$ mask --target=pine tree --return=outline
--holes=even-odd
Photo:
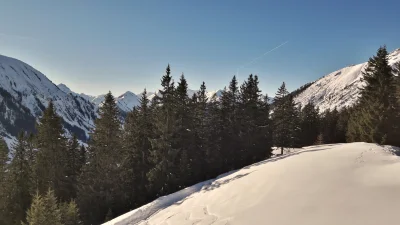
[[[388,63],[388,53],[385,46],[379,48],[376,55],[369,59],[368,66],[363,73],[363,80],[365,84],[360,93],[361,95],[358,102],[357,111],[351,116],[349,125],[348,134],[352,140],[370,142],[381,144],[385,144],[400,145],[399,132],[398,123],[399,125],[398,102],[395,95],[395,82],[392,69]]]
[[[205,110],[206,110],[204,125],[204,141],[202,145],[205,150],[204,151],[206,164],[205,169],[205,173],[206,179],[212,178],[228,170],[226,168],[225,170],[226,160],[223,155],[222,148],[222,134],[223,120],[221,107],[221,103],[217,99],[216,95],[211,97],[210,101],[207,105]]]
[[[179,178],[178,182],[179,188],[182,188],[189,184],[192,184],[194,179],[197,179],[193,173],[193,163],[196,159],[196,154],[197,149],[195,149],[195,139],[193,119],[193,112],[191,112],[191,103],[187,93],[188,85],[186,79],[182,73],[176,89],[176,116],[175,145],[178,152],[177,164],[179,165],[179,172],[178,176]]]
[[[324,143],[327,144],[333,143],[337,143],[338,138],[337,135],[339,115],[338,111],[335,107],[332,111],[328,109],[324,113],[321,121],[321,132],[323,136]]]
[[[149,171],[151,167],[149,160],[151,145],[150,140],[153,136],[152,112],[149,106],[149,101],[147,98],[147,93],[145,89],[140,100],[140,106],[127,114],[124,127],[124,149],[126,156],[123,165],[123,176],[125,177],[127,192],[129,196],[129,207],[137,207],[147,202],[150,194],[146,187],[148,184],[147,176],[146,175]]]
[[[113,96],[110,91],[105,97],[105,99],[99,110],[99,118],[95,120],[95,128],[92,134],[87,151],[88,153],[87,162],[82,169],[82,173],[79,179],[80,185],[78,193],[78,204],[81,211],[82,217],[87,224],[98,224],[104,221],[108,208],[112,208],[117,213],[122,213],[127,210],[126,205],[126,197],[123,189],[122,168],[121,166],[123,154],[122,146],[122,136],[121,127],[118,110]]]
[[[151,139],[151,150],[150,161],[154,166],[147,174],[149,181],[149,187],[156,192],[158,197],[172,192],[178,190],[177,174],[178,176],[178,168],[176,164],[177,157],[179,152],[175,145],[176,138],[175,136],[177,128],[176,123],[176,108],[175,87],[170,74],[170,66],[168,65],[166,72],[161,81],[162,89],[160,92],[160,96],[155,96],[155,102],[157,105],[154,116],[154,138]]]
[[[319,123],[320,119],[318,110],[315,108],[314,104],[310,102],[306,105],[304,107],[301,112],[301,140],[302,146],[308,146],[313,145],[316,141],[319,134]]]
[[[8,211],[6,207],[6,199],[7,195],[6,194],[7,189],[6,188],[7,183],[6,176],[7,175],[6,171],[8,166],[7,163],[9,159],[8,157],[9,151],[6,142],[2,139],[0,137],[0,224],[7,224],[6,221],[6,216]]]
[[[36,165],[35,170],[39,194],[45,194],[50,187],[54,191],[55,195],[62,200],[68,200],[74,196],[70,196],[68,180],[66,176],[67,163],[68,157],[66,147],[67,145],[62,126],[62,119],[56,114],[56,110],[51,100],[48,106],[44,112],[42,117],[37,125],[36,146],[38,150]]]
[[[5,194],[5,202],[4,206],[6,210],[6,216],[5,216],[7,223],[5,224],[19,224],[25,220],[25,214],[27,210],[31,203],[31,189],[33,185],[32,178],[32,170],[30,166],[27,155],[27,145],[24,133],[20,132],[16,142],[13,147],[12,161],[8,167],[8,171],[6,177],[6,181],[4,196]]]
[[[37,193],[33,200],[30,208],[27,213],[27,225],[64,225],[61,220],[61,213],[55,196],[53,191],[49,189],[45,196],[43,198]]]
[[[272,117],[274,128],[273,136],[274,138],[274,143],[276,146],[281,148],[281,154],[283,154],[283,147],[297,147],[299,142],[300,128],[299,110],[294,101],[293,96],[289,95],[284,82],[279,89],[274,99],[274,105]]]
[[[74,199],[77,197],[76,196],[78,185],[78,176],[80,175],[82,166],[80,147],[77,137],[74,134],[73,136],[69,141],[68,139],[67,148],[66,173],[66,176],[68,180],[68,184],[69,188],[68,187],[69,194],[67,195]]]
[[[235,75],[231,81],[228,89],[223,91],[221,98],[221,113],[220,115],[222,120],[221,135],[222,133],[221,148],[221,152],[223,159],[223,167],[225,171],[228,171],[237,168],[240,160],[239,156],[242,149],[241,145],[240,147],[239,134],[240,125],[238,122],[239,109],[238,106],[238,100],[239,90],[237,81]]]
[[[75,201],[72,200],[68,203],[63,203],[59,204],[60,213],[61,217],[61,221],[63,225],[81,225],[82,223],[80,220],[79,210]]]
[[[258,77],[251,74],[245,82],[241,86],[240,91],[239,102],[240,112],[238,116],[240,119],[240,138],[241,145],[243,146],[241,154],[242,158],[239,166],[244,166],[264,159],[270,156],[272,151],[271,147],[272,147],[271,125],[269,117],[269,110],[268,97],[265,95],[264,99],[258,86],[259,82]]]

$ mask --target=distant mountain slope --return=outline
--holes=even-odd
[[[78,95],[70,93],[65,93],[68,89],[65,85],[62,89],[53,83],[44,75],[29,65],[16,59],[0,55],[0,135],[9,139],[15,137],[20,130],[33,131],[35,122],[47,105],[50,100],[54,102],[57,112],[62,118],[64,123],[64,127],[68,133],[73,132],[77,134],[80,140],[84,141],[88,138],[88,133],[93,126],[93,121],[96,117],[95,109],[94,105],[87,100]]]
[[[359,96],[359,88],[365,84],[361,81],[362,73],[365,69],[367,65],[367,62],[361,64],[349,66],[331,73],[323,77],[316,81],[296,96],[295,101],[299,103],[303,106],[309,102],[313,102],[320,110],[322,112],[328,109],[333,110],[335,107],[339,110],[345,107],[351,106],[355,104]],[[389,64],[393,66],[396,62],[400,62],[400,49],[398,49],[389,54]]]

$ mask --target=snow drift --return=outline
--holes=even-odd
[[[398,210],[400,206],[400,158],[392,153],[396,149],[389,146],[381,146],[365,143],[322,145],[293,150],[285,155],[254,164],[237,171],[225,174],[213,180],[206,181],[159,199],[108,222],[104,225],[128,225],[132,224],[147,225],[158,224],[162,225],[171,224],[177,225],[196,224],[200,225],[217,224],[271,224],[278,225],[282,224],[313,225],[329,224],[338,225],[398,224]]]

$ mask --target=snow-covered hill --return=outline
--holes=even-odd
[[[361,64],[349,66],[331,73],[323,77],[316,81],[302,92],[294,100],[303,106],[311,101],[320,109],[321,113],[322,112],[328,109],[333,110],[335,107],[339,110],[345,107],[352,106],[357,100],[359,96],[359,88],[365,84],[361,80],[363,72],[367,66],[367,62]],[[389,64],[393,66],[396,62],[400,62],[400,49],[398,49],[389,54]]]
[[[59,87],[53,83],[43,74],[27,64],[16,59],[0,55],[0,135],[9,140],[16,136],[20,130],[33,131],[36,118],[38,118],[51,99],[54,102],[57,112],[64,119],[64,128],[69,132],[74,132],[82,140],[87,140],[88,133],[93,126],[93,121],[96,117],[95,108],[89,101],[79,96],[68,92],[70,90],[65,86]]]
[[[325,145],[308,147],[293,150],[288,154],[257,163],[236,171],[224,174],[213,180],[206,181],[161,198],[106,223],[103,225],[149,225],[162,224],[185,225],[193,224],[202,225],[238,225],[263,224],[286,225],[290,224],[303,225],[373,225],[377,224],[394,225],[399,224],[398,213],[400,206],[400,158],[393,154],[394,147],[363,143]]]

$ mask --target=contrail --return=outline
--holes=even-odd
[[[283,43],[266,52],[260,56],[256,58],[255,58],[249,62],[237,68],[237,77],[239,73],[239,69],[241,69],[248,66],[253,64],[266,55],[275,50],[288,43],[290,41],[287,41]]]

